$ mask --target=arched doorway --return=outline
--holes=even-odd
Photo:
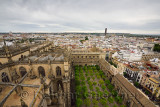
[[[61,69],[58,65],[56,68],[56,72],[57,76],[61,76]]]
[[[27,72],[26,69],[24,67],[20,67],[19,70],[22,78]]]
[[[45,71],[43,67],[41,66],[38,67],[39,76],[45,77]]]
[[[2,82],[10,82],[9,78],[7,74],[8,73],[3,72],[1,75],[2,79]]]

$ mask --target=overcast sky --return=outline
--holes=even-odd
[[[0,32],[6,32],[10,31],[15,32],[69,32],[104,32],[104,28],[108,28],[108,32],[116,32],[131,33],[154,34],[160,34],[160,0],[0,0]]]

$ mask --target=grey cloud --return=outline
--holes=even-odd
[[[160,34],[160,1],[158,0],[0,0],[0,31],[27,31],[25,32],[34,31],[47,31],[52,32],[75,31],[103,31],[105,27],[108,27],[110,32],[110,28],[116,32],[121,32],[125,31],[131,33],[147,33],[148,29],[151,33]],[[141,32],[134,32],[139,31]]]

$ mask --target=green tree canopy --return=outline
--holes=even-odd
[[[100,98],[100,102],[102,105],[106,105],[107,104],[107,100],[102,98],[101,100]]]
[[[91,103],[90,98],[89,100],[88,98],[84,100],[84,104],[88,107],[89,107]]]
[[[76,107],[80,107],[83,103],[82,99],[78,98],[76,100]]]
[[[110,83],[110,81],[109,80],[105,80],[105,82],[108,86]]]
[[[153,51],[155,51],[160,52],[160,44],[155,44],[154,47]]]
[[[85,40],[89,40],[87,35],[85,38]]]
[[[113,97],[109,97],[108,100],[110,103],[113,103],[114,100]]]

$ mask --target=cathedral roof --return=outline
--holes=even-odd
[[[136,100],[140,102],[141,104],[142,105],[146,107],[154,107],[155,105],[148,99],[146,99],[148,98],[144,96],[140,91],[135,88],[137,87],[135,87],[125,79],[122,75],[118,74],[114,77],[117,78],[122,85],[134,96]]]

